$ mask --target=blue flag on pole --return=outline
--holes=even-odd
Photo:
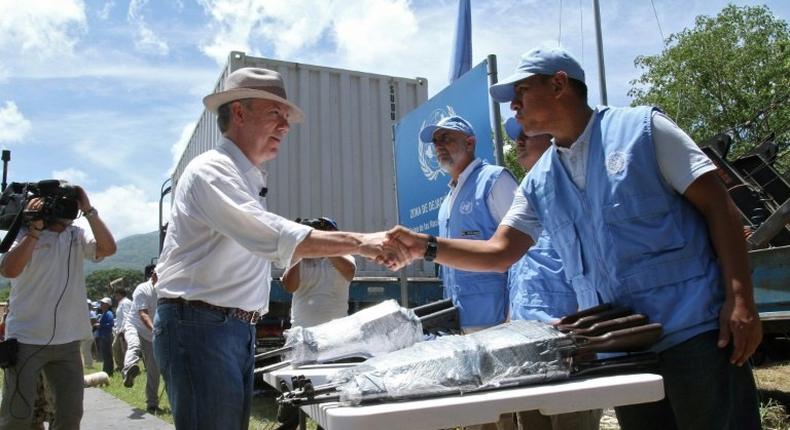
[[[472,58],[471,27],[471,21],[470,0],[459,0],[455,39],[453,49],[449,79],[451,83],[461,76],[471,68]]]

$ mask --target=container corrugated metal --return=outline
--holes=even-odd
[[[292,127],[276,158],[264,165],[268,173],[268,206],[271,211],[289,219],[326,216],[336,219],[342,230],[366,232],[380,231],[394,226],[397,221],[392,125],[427,99],[427,81],[421,78],[409,79],[247,56],[240,52],[232,52],[214,90],[221,90],[226,75],[242,67],[261,67],[277,71],[283,76],[288,97],[305,112],[306,121]],[[174,187],[187,164],[198,155],[214,147],[220,138],[215,115],[204,110],[172,177]],[[393,276],[397,275],[373,263],[358,258],[357,276]],[[434,264],[419,262],[407,268],[404,274],[409,277],[435,276]]]

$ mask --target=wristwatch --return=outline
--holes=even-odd
[[[436,237],[432,235],[428,235],[427,243],[425,252],[423,258],[426,261],[433,262],[437,255],[438,246]]]
[[[98,215],[98,211],[95,207],[91,207],[91,208],[84,212],[85,219],[86,218],[90,218],[94,216]]]

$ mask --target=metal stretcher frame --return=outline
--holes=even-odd
[[[661,376],[650,373],[597,377],[564,381],[559,383],[491,391],[465,395],[351,407],[332,402],[302,406],[302,410],[326,430],[391,429],[429,430],[494,422],[504,413],[529,410],[538,410],[547,415],[657,401],[664,397],[663,382]],[[286,368],[264,375],[264,381],[277,388],[280,380],[290,381],[292,376],[304,375],[319,384],[326,381],[329,376],[343,367],[338,365],[294,369]]]

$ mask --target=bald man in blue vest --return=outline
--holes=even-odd
[[[475,155],[476,136],[472,125],[459,115],[442,118],[438,123],[424,127],[420,132],[419,138],[426,143],[433,143],[440,167],[451,176],[450,190],[440,206],[438,217],[440,238],[460,238],[479,241],[489,239],[510,207],[517,184],[511,173],[503,167],[489,164]],[[459,270],[451,267],[442,266],[441,271],[445,297],[451,299],[458,308],[461,328],[467,333],[502,323],[506,320],[508,307],[508,276],[507,269],[482,273]],[[508,414],[502,416],[498,423],[466,428],[507,430],[515,427],[513,415]]]
[[[490,241],[441,240],[430,246],[427,237],[398,226],[389,233],[392,244],[399,243],[415,259],[429,250],[439,264],[479,271],[505,268],[517,260],[545,230],[550,233],[582,309],[604,302],[627,306],[663,325],[664,333],[653,349],[659,356],[659,373],[663,376],[666,398],[660,402],[616,408],[621,429],[760,429],[758,402],[751,368],[746,362],[762,340],[762,330],[754,299],[742,228],[737,210],[709,160],[688,135],[655,107],[588,107],[583,69],[566,50],[537,48],[523,55],[514,74],[489,89],[493,99],[509,103],[526,135],[551,134],[555,143],[524,179],[505,218]],[[390,259],[392,269],[406,262]]]

